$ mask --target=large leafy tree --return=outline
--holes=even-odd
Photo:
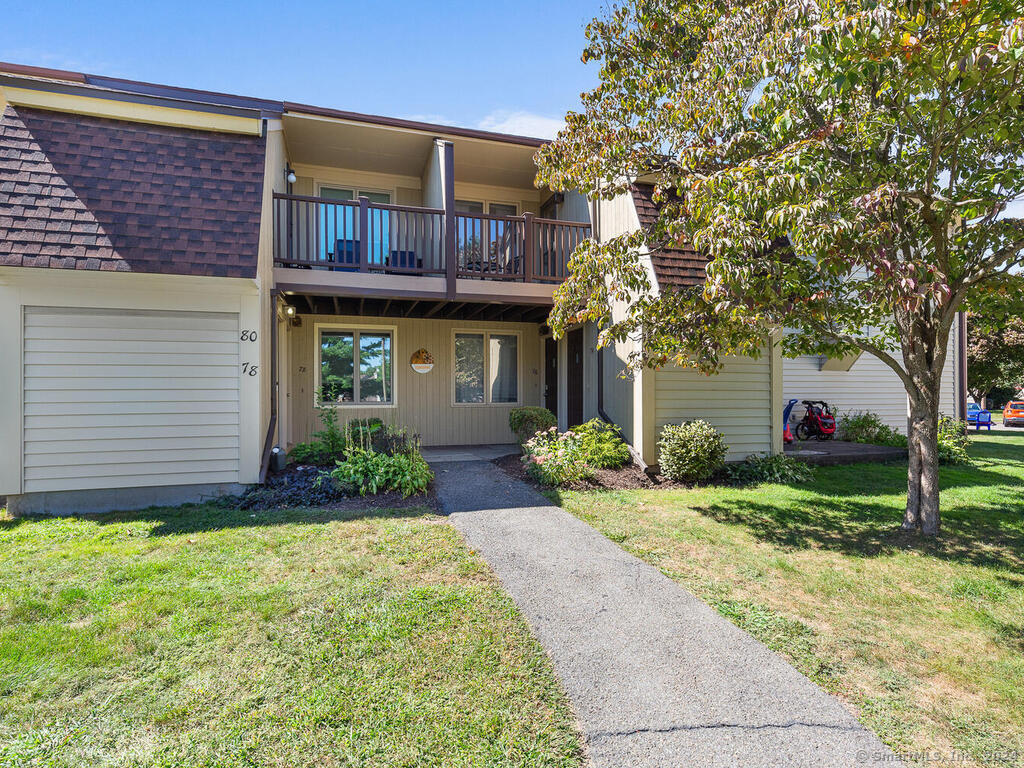
[[[610,200],[639,178],[653,182],[662,204],[658,220],[649,231],[588,243],[575,252],[572,277],[560,287],[551,321],[556,331],[581,320],[599,323],[603,342],[642,334],[644,342],[632,364],[658,366],[670,361],[714,372],[726,354],[760,354],[770,334],[784,327],[783,352],[841,355],[858,349],[879,357],[902,379],[910,399],[908,498],[903,526],[935,535],[939,528],[937,433],[940,382],[956,312],[976,286],[998,281],[1023,260],[1024,220],[1009,214],[1007,205],[1024,194],[1024,21],[1021,0],[936,0],[929,2],[850,0],[714,0],[707,4],[667,0],[631,0],[590,23],[584,59],[600,61],[600,81],[554,142],[540,151],[540,181]],[[653,249],[687,240],[710,258],[704,289],[652,294],[638,250],[644,244]],[[609,311],[615,301],[629,306],[622,314]]]

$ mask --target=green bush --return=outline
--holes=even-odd
[[[390,455],[359,447],[351,447],[344,458],[330,474],[338,483],[352,485],[361,495],[381,493],[394,490],[406,497],[426,490],[434,475],[418,451]]]
[[[511,429],[517,436],[520,445],[525,445],[527,441],[539,432],[548,430],[553,427],[557,427],[557,419],[551,411],[543,407],[528,407],[513,408],[509,415],[509,425]]]
[[[570,430],[579,440],[583,460],[591,467],[612,469],[621,467],[632,461],[628,446],[621,438],[617,426],[596,418]]]
[[[348,443],[346,432],[338,426],[338,414],[335,407],[320,407],[319,411],[323,429],[313,433],[311,441],[298,443],[294,446],[289,454],[290,460],[295,463],[323,466],[331,464],[343,455]]]
[[[670,480],[688,483],[697,483],[708,479],[723,466],[728,447],[722,435],[706,421],[696,420],[676,425],[667,425],[663,428],[658,444],[661,473]]]
[[[529,474],[542,484],[552,486],[560,486],[575,481],[593,477],[593,468],[588,465],[583,457],[582,445],[578,436],[572,432],[558,433],[557,427],[553,426],[546,430],[538,433],[524,443],[522,460]]]
[[[972,463],[967,449],[971,442],[966,422],[945,416],[940,416],[938,424],[938,454],[939,462],[943,464],[968,464]]]
[[[813,470],[808,464],[782,454],[770,456],[751,455],[744,461],[725,465],[722,471],[724,481],[733,485],[750,485],[764,483],[801,483],[813,479]]]
[[[842,414],[838,421],[837,430],[839,439],[852,442],[897,447],[907,447],[907,437],[890,426],[884,423],[878,414],[868,411],[857,411]]]

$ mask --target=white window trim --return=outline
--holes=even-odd
[[[515,208],[516,212],[516,217],[522,215],[520,202],[508,200],[490,199],[456,195],[456,201],[477,202],[482,204],[484,208],[483,215],[495,215],[490,213],[490,208],[491,204],[507,205]],[[471,216],[479,214],[460,214],[458,215]]]
[[[488,329],[476,328],[461,328],[457,327],[452,330],[450,349],[452,365],[450,373],[451,389],[451,403],[454,407],[485,408],[506,407],[510,408],[521,407],[523,400],[523,367],[522,363],[523,351],[522,332],[517,330]],[[457,401],[457,396],[455,379],[456,371],[456,337],[460,334],[480,335],[484,336],[484,391],[485,401],[480,403],[466,403]],[[517,352],[517,400],[513,402],[490,402],[490,350],[489,341],[491,335],[515,336],[517,340],[516,348]]]
[[[351,191],[353,195],[352,202],[358,202],[358,197],[360,192],[369,192],[381,194],[387,194],[389,197],[389,204],[394,204],[396,197],[396,190],[387,188],[374,188],[373,186],[336,183],[325,181],[316,181],[317,196],[322,197],[322,190],[326,188],[338,190]]]
[[[334,323],[315,323],[313,336],[314,384],[312,396],[314,408],[371,409],[396,409],[399,399],[398,386],[398,344],[397,325],[374,325]],[[317,400],[321,385],[322,362],[321,357],[321,344],[320,340],[322,331],[335,332],[385,332],[391,334],[392,363],[391,403],[357,402],[359,401],[322,403]],[[354,377],[358,377],[358,358],[355,362]]]

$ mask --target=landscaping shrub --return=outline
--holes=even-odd
[[[584,461],[582,443],[578,435],[571,430],[560,434],[554,425],[545,430],[536,434],[526,442],[523,448],[523,461],[529,474],[542,484],[553,486],[559,486],[574,481],[593,477],[593,469]]]
[[[323,429],[313,433],[312,438],[309,442],[301,442],[296,444],[289,454],[290,460],[295,463],[323,466],[329,465],[342,456],[348,443],[345,432],[338,425],[338,414],[336,409],[332,407],[320,407],[319,411]]]
[[[667,425],[663,428],[658,444],[661,473],[667,478],[678,482],[697,483],[708,479],[723,466],[728,447],[721,433],[704,420],[696,420],[676,425]]]
[[[509,425],[511,429],[517,436],[520,445],[524,445],[535,435],[539,432],[548,430],[553,427],[557,428],[557,419],[551,411],[542,407],[520,407],[512,409],[509,415]]]
[[[852,442],[897,447],[907,447],[907,437],[890,426],[884,423],[878,414],[868,411],[856,411],[842,414],[839,419],[837,427],[838,439]]]
[[[966,423],[960,420],[944,416],[940,416],[938,424],[938,457],[941,464],[958,464],[963,465],[972,463],[967,449],[971,442]]]
[[[726,483],[734,485],[750,485],[764,483],[801,483],[813,479],[813,470],[808,464],[782,454],[769,456],[751,455],[741,462],[724,465],[721,475]]]
[[[349,424],[348,435],[349,444],[343,459],[336,462],[336,468],[330,473],[336,482],[350,485],[361,495],[397,491],[406,497],[426,490],[433,477],[433,473],[421,455],[418,435],[410,434],[407,430],[384,424],[378,419],[360,422],[355,420]]]
[[[612,469],[621,467],[632,461],[628,446],[621,438],[617,427],[599,418],[595,418],[571,430],[579,440],[583,460],[591,467]]]

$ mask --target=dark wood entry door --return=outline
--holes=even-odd
[[[567,427],[576,426],[583,422],[583,329],[579,329],[568,332],[567,340]]]
[[[558,344],[553,338],[546,338],[545,343],[545,377],[544,406],[557,416],[558,394]]]

